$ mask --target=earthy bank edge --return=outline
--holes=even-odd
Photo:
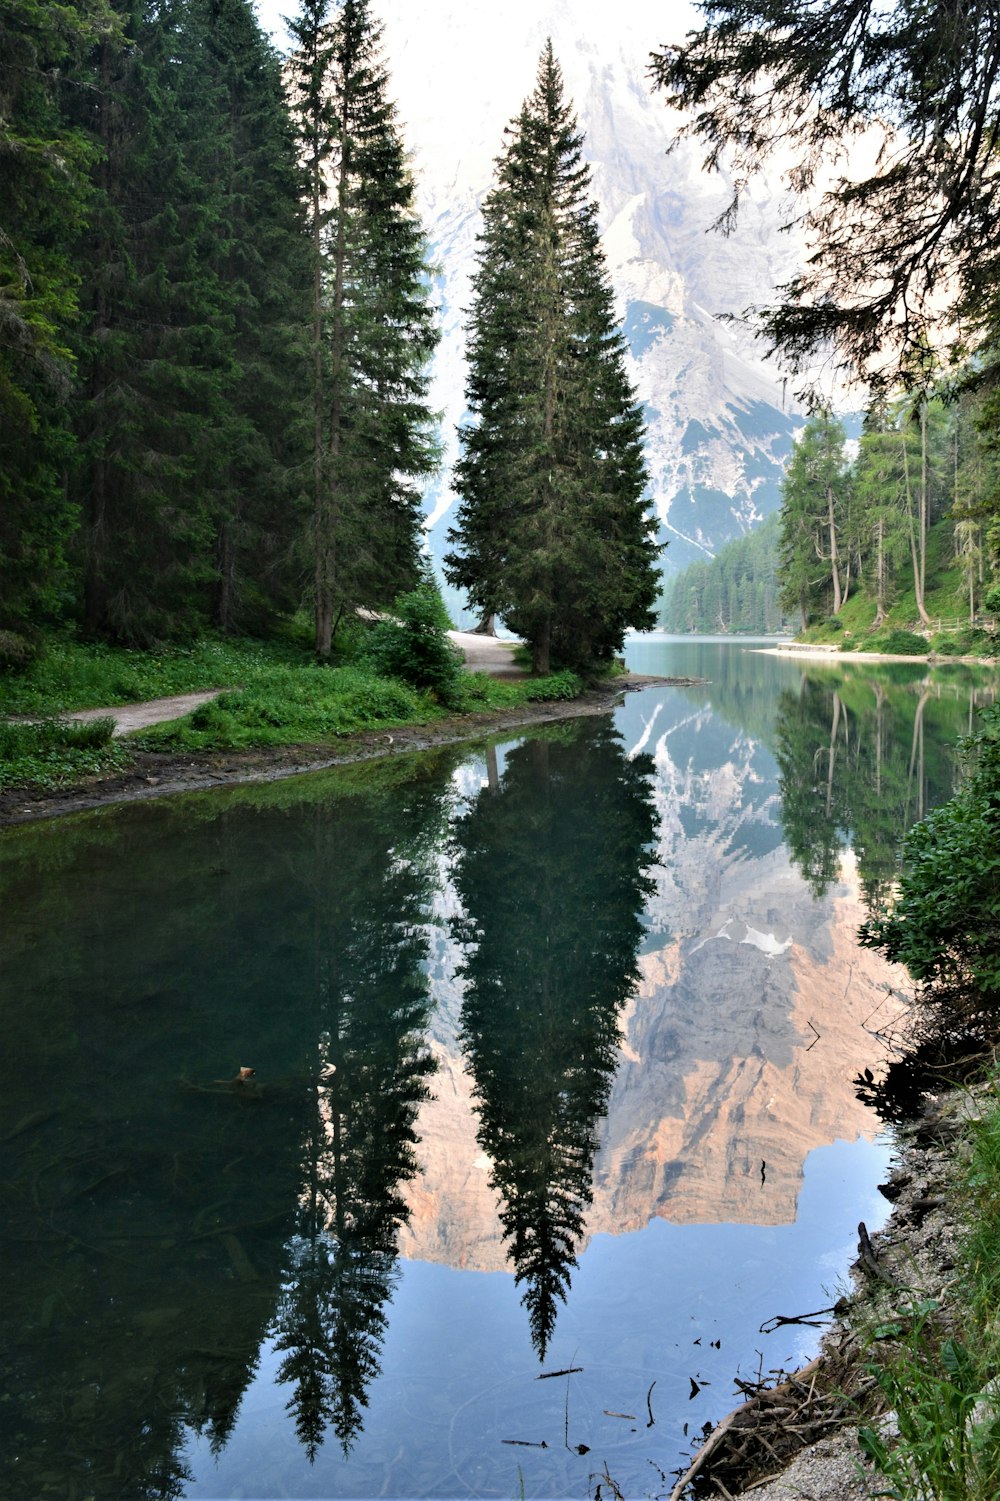
[[[481,739],[510,729],[609,712],[626,692],[654,685],[691,686],[697,679],[631,675],[593,687],[575,700],[528,702],[511,709],[458,715],[428,723],[372,730],[343,738],[335,747],[310,745],[277,746],[235,751],[190,752],[183,754],[137,752],[133,766],[128,772],[93,776],[71,786],[55,789],[14,788],[0,792],[0,827],[70,814],[107,805],[243,783],[264,783],[343,765]]]
[[[885,1192],[895,1202],[887,1225],[870,1239],[871,1257],[860,1255],[852,1268],[852,1288],[822,1340],[818,1358],[798,1374],[750,1400],[721,1422],[703,1447],[716,1449],[698,1473],[702,1487],[716,1477],[726,1489],[706,1486],[705,1494],[731,1495],[735,1501],[867,1501],[875,1494],[885,1493],[886,1481],[862,1457],[858,1436],[859,1423],[877,1421],[878,1406],[868,1368],[872,1354],[872,1328],[886,1316],[886,1299],[900,1301],[905,1287],[915,1297],[940,1300],[945,1318],[955,1306],[955,1266],[965,1225],[959,1166],[967,1150],[963,1122],[976,1113],[975,1092],[955,1090],[930,1101],[923,1119],[895,1129],[897,1148]],[[789,1444],[789,1434],[814,1424],[821,1431],[807,1442]],[[674,1497],[694,1495],[691,1485],[674,1491]],[[797,1310],[775,1310],[790,1316]]]

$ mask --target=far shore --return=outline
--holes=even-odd
[[[751,648],[755,653],[824,663],[877,661],[903,663],[908,662],[921,662],[934,665],[949,663],[957,663],[986,666],[996,666],[999,659],[992,657],[939,655],[931,652],[911,654],[893,654],[862,651],[845,651],[832,644],[819,643],[811,644],[790,643],[766,648]]]

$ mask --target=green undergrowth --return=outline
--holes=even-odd
[[[182,719],[156,726],[129,738],[132,744],[149,751],[227,750],[287,744],[320,744],[373,729],[432,723],[448,715],[473,713],[508,708],[530,701],[577,698],[582,683],[571,674],[555,674],[546,679],[505,681],[460,672],[446,704],[431,690],[420,690],[395,679],[377,676],[363,665],[329,669],[275,669],[265,681],[237,691],[226,692]]]
[[[0,711],[11,714],[52,715],[91,708],[119,706],[177,694],[246,685],[265,680],[276,669],[310,665],[309,649],[296,640],[203,639],[187,647],[148,652],[52,637],[24,670],[0,676]]]
[[[372,643],[377,634],[356,631],[344,641],[344,657],[330,665],[317,663],[304,640],[203,640],[187,648],[144,653],[61,638],[50,640],[25,668],[0,676],[0,715],[37,715],[47,719],[36,726],[0,722],[0,788],[66,786],[97,772],[125,769],[136,749],[167,753],[237,750],[292,744],[323,745],[368,730],[431,723],[447,715],[465,715],[512,708],[529,701],[575,699],[585,686],[575,674],[560,671],[544,679],[501,680],[466,672],[444,654],[442,675],[435,680],[420,659],[402,661],[399,677],[388,673]],[[58,724],[56,714],[218,688],[226,690],[187,716],[112,742],[109,728]]]
[[[50,718],[37,723],[0,723],[0,792],[13,787],[31,785],[48,789],[71,785],[99,772],[105,774],[126,768],[131,760],[131,751],[120,742],[112,739],[114,723],[109,717],[80,724],[65,723]]]
[[[996,1075],[977,1098],[968,1127],[968,1147],[956,1192],[965,1207],[969,1227],[960,1245],[957,1282],[946,1306],[915,1293],[884,1306],[872,1325],[869,1370],[894,1420],[887,1426],[868,1422],[860,1430],[861,1447],[885,1482],[875,1492],[898,1501],[994,1501],[1000,1493],[1000,1097],[1000,1079]]]
[[[922,631],[913,585],[899,589],[889,603],[882,625],[875,630],[876,603],[865,590],[853,592],[836,616],[812,623],[796,637],[803,644],[833,644],[846,651],[867,651],[901,655],[931,652],[938,655],[994,657],[1000,653],[997,637],[968,625],[969,605],[967,586],[952,554],[953,543],[951,522],[937,522],[928,535],[927,582],[924,604],[930,623],[930,642]],[[910,644],[902,644],[907,636],[914,639]]]

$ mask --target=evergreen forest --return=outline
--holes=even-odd
[[[865,414],[860,438],[850,453],[842,422],[828,410],[815,410],[803,429],[784,479],[779,542],[780,604],[795,616],[800,629],[869,646],[885,646],[891,632],[897,633],[896,649],[906,651],[906,632],[925,650],[928,637],[935,649],[947,654],[988,645],[1000,599],[1000,497],[995,399],[977,387],[977,371],[966,370],[957,389],[924,388],[890,399],[878,394]]]
[[[658,623],[664,630],[678,634],[729,633],[770,635],[788,629],[791,620],[779,597],[778,562],[779,516],[774,512],[752,531],[726,544],[713,559],[692,564],[665,580],[658,607]]]
[[[45,624],[71,623],[85,636],[143,649],[210,631],[260,631],[304,606],[313,610],[318,654],[328,655],[336,612],[384,603],[419,582],[419,482],[436,464],[434,423],[426,402],[426,366],[435,338],[422,236],[373,20],[366,2],[307,0],[292,27],[296,52],[285,69],[246,0],[182,0],[136,5],[97,0],[63,8],[4,0],[0,13],[3,333],[0,337],[0,617],[9,658]]]
[[[298,642],[331,666],[368,653],[362,623],[411,597],[411,635],[445,626],[423,547],[423,489],[440,464],[439,420],[428,404],[429,362],[438,340],[432,273],[376,22],[367,0],[304,0],[288,22],[292,49],[284,61],[259,27],[251,0],[85,0],[73,8],[0,0],[0,669],[17,674],[59,640],[151,653],[227,636]],[[645,493],[641,416],[627,381],[581,148],[550,45],[486,214],[479,300],[470,331],[474,394],[459,479],[467,499],[455,569],[477,603],[525,635],[542,677],[554,667],[588,670],[620,649],[625,629],[650,621],[658,574]],[[508,491],[517,468],[519,525],[506,541],[493,497]],[[434,693],[406,664],[391,673],[382,672]],[[514,409],[526,437],[517,453],[510,446]]]
[[[665,582],[659,608],[660,625],[673,632],[794,632],[807,641],[829,641],[847,648],[913,654],[931,649],[942,655],[992,654],[1000,599],[1000,431],[997,404],[980,365],[968,366],[957,379],[893,397],[877,394],[865,414],[859,440],[849,442],[843,420],[826,408],[814,409],[798,437],[782,485],[782,506],[751,533],[728,544],[710,561],[694,564]]]

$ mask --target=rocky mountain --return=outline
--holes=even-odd
[[[648,88],[649,52],[666,41],[677,40],[696,20],[693,8],[641,0],[627,7],[610,7],[591,0],[516,0],[496,10],[435,0],[415,8],[405,0],[379,0],[389,66],[419,185],[421,207],[436,265],[444,335],[435,370],[435,404],[442,410],[446,453],[445,476],[428,498],[431,548],[440,557],[453,501],[446,472],[456,448],[454,430],[463,413],[463,309],[467,306],[481,201],[489,186],[505,128],[532,87],[541,46],[551,36],[583,129],[610,269],[633,359],[632,376],[646,409],[652,492],[671,569],[706,555],[777,507],[781,472],[800,416],[741,315],[750,304],[765,301],[796,265],[797,240],[780,232],[785,208],[780,193],[758,185],[730,238],[710,230],[731,197],[731,182],[701,171],[699,150],[687,143],[666,155],[680,122]]]

